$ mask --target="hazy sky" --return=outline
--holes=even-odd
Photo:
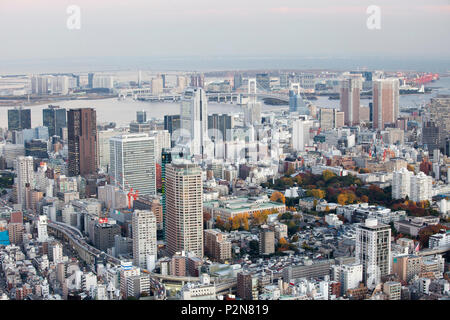
[[[0,0],[0,60],[25,59],[42,59],[84,57],[180,56],[188,55],[197,56],[257,55],[332,56],[352,55],[434,57],[448,58],[450,54],[450,0],[316,0],[312,1],[288,0],[69,0]],[[370,4],[381,7],[381,30],[370,30],[365,26],[369,15],[365,12]],[[81,10],[81,30],[69,30],[65,24],[69,16],[65,9],[70,5],[78,5]]]

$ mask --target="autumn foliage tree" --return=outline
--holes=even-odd
[[[311,196],[315,198],[321,199],[325,198],[326,193],[325,192],[324,190],[318,189],[310,189],[312,190],[308,190],[307,193],[308,196]]]
[[[326,182],[330,180],[331,179],[337,175],[332,172],[333,171],[328,170],[324,170],[322,173],[323,180]]]
[[[285,196],[280,192],[276,191],[274,192],[273,192],[270,198],[271,201],[277,202],[281,202],[281,203],[285,204],[286,200]]]

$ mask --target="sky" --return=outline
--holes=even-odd
[[[74,61],[87,58],[94,59],[144,57],[200,57],[259,56],[332,57],[355,56],[424,58],[429,59],[448,59],[450,55],[450,0],[316,0],[312,1],[292,0],[88,0],[0,0],[0,69],[15,61],[55,60],[61,59]],[[380,29],[370,30],[366,25],[370,15],[365,11],[372,5],[380,7]],[[71,14],[66,11],[71,4],[80,7],[80,29],[69,29],[66,22]]]

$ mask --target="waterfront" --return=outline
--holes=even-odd
[[[61,101],[25,107],[31,109],[32,127],[42,125],[42,110],[50,104],[58,105],[67,109],[72,108],[79,108],[92,107],[96,109],[97,113],[97,120],[99,123],[112,122],[116,122],[117,126],[125,126],[135,119],[136,111],[145,110],[149,118],[163,119],[164,115],[179,114],[179,103],[163,102],[150,102],[136,101],[130,98],[123,100],[119,100],[116,98],[92,100],[73,100]],[[411,107],[418,107],[424,103],[428,103],[430,99],[438,94],[450,94],[450,77],[445,77],[429,85],[432,87],[440,87],[440,89],[434,90],[430,93],[422,94],[400,95],[400,108]],[[242,112],[242,108],[237,105],[211,102],[208,105],[208,113],[233,113]],[[321,108],[339,108],[339,100],[330,100],[324,96],[319,96],[318,99],[311,102]],[[0,107],[0,128],[7,128],[7,110],[13,107]],[[273,111],[276,112],[289,109],[287,105],[277,106],[263,104],[262,111],[267,112]],[[361,99],[361,105],[368,106],[372,99]]]

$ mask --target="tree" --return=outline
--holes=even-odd
[[[369,199],[366,195],[362,195],[364,196],[361,196],[360,200],[362,201],[360,202],[367,203],[369,202]]]
[[[300,185],[303,183],[303,180],[301,175],[299,173],[294,179],[297,184]]]
[[[288,245],[287,244],[287,242],[285,238],[281,238],[279,241],[279,245],[282,246]]]
[[[280,192],[276,191],[274,192],[273,192],[270,198],[271,201],[277,202],[281,202],[281,203],[285,204],[286,200],[285,196]]]
[[[338,204],[342,205],[342,206],[346,204],[348,199],[347,196],[348,195],[344,193],[340,193],[337,198],[337,200]]]
[[[308,190],[307,193],[308,196],[311,196],[315,198],[321,199],[325,198],[325,194],[326,194],[324,190],[318,189],[311,189],[313,190]]]
[[[327,182],[331,179],[337,175],[332,172],[333,171],[328,170],[324,170],[322,173],[323,180],[326,182]]]
[[[409,164],[407,166],[407,170],[413,172],[415,172],[415,169],[413,165]]]

